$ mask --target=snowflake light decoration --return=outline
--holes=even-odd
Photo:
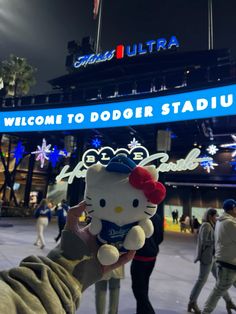
[[[210,171],[215,169],[216,165],[217,166],[219,165],[212,160],[206,160],[208,161],[204,161],[199,164],[203,167],[203,169],[207,170],[208,173],[210,173]]]
[[[69,155],[69,154],[65,148],[64,150],[62,150],[60,151],[60,155],[65,156],[63,157],[68,157]]]
[[[209,145],[207,149],[206,149],[210,155],[215,155],[218,150],[219,150],[216,145],[212,144],[210,145]]]
[[[67,154],[66,150],[58,150],[57,146],[54,146],[52,150],[49,155],[49,159],[51,163],[53,168],[55,167],[60,158],[64,156],[65,158],[67,155]]]
[[[17,144],[17,145],[13,151],[12,150],[13,155],[16,160],[16,164],[18,164],[21,159],[22,159],[25,152],[25,147],[23,146],[21,141],[20,140]]]
[[[233,137],[234,142],[232,143],[226,144],[222,144],[221,147],[223,147],[230,148],[234,150],[232,154],[232,157],[235,157],[236,155],[236,135],[231,135],[232,139]]]
[[[138,141],[138,139],[137,141],[134,137],[133,140],[127,145],[129,149],[136,148],[134,147],[141,146],[141,145]]]
[[[94,148],[100,148],[101,146],[101,140],[100,139],[96,137],[97,138],[92,139],[91,144]]]
[[[31,152],[31,154],[35,154],[37,155],[36,159],[38,162],[39,160],[41,164],[40,167],[43,168],[45,161],[46,160],[47,160],[50,158],[46,155],[49,155],[51,153],[50,146],[51,148],[51,144],[47,145],[46,141],[44,138],[42,141],[42,146],[39,146],[38,144],[37,149],[39,149],[33,152]]]

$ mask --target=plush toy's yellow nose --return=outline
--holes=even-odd
[[[118,206],[119,207],[117,207],[113,210],[117,213],[120,213],[124,210],[123,207]]]

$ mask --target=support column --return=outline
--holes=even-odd
[[[71,206],[75,205],[82,200],[83,200],[84,194],[85,183],[84,178],[77,178],[75,177],[72,183],[73,184],[68,184],[67,195],[68,204]],[[82,156],[84,152],[85,136],[84,132],[80,132],[79,134],[80,135],[76,137],[76,145],[77,149],[76,150],[73,154],[75,154],[75,158],[71,157],[70,158],[70,168],[73,169],[75,168],[78,162],[82,160]]]
[[[27,207],[29,206],[29,202],[30,194],[32,183],[33,172],[35,161],[35,155],[30,154],[29,161],[28,174],[27,174],[25,190],[24,197],[24,206]]]
[[[192,199],[192,188],[190,187],[184,187],[183,190],[182,194],[183,206],[183,214],[188,215],[190,217],[191,217]]]

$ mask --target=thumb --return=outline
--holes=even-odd
[[[76,233],[79,233],[80,229],[78,223],[78,219],[82,214],[85,211],[86,207],[85,201],[81,201],[80,203],[70,208],[68,212],[67,219],[65,227],[65,229]]]
[[[104,273],[109,272],[127,263],[133,259],[135,255],[136,251],[132,251],[134,250],[130,251],[126,252],[128,253],[122,254],[119,258],[119,260],[115,263],[111,265],[105,266],[104,265],[102,266],[103,270]]]

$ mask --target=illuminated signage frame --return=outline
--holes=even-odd
[[[39,109],[15,111],[0,111],[0,133],[18,132],[49,131],[73,130],[97,128],[120,127],[130,125],[142,125],[162,123],[196,119],[200,119],[221,116],[232,115],[236,115],[236,84],[182,93],[149,98],[120,101],[115,101],[112,103],[105,103],[86,106],[66,107],[61,108]]]
[[[170,172],[191,171],[195,170],[199,165],[201,163],[207,161],[213,161],[213,157],[200,157],[201,151],[197,148],[192,149],[185,158],[180,159],[173,162],[169,161],[169,155],[163,152],[154,154],[149,156],[149,154],[146,148],[142,146],[129,150],[126,154],[130,156],[135,149],[140,149],[139,153],[135,155],[135,159],[133,159],[138,165],[143,166],[150,165],[150,163],[156,160],[159,164],[156,168],[157,172]],[[90,149],[83,154],[82,161],[79,161],[73,170],[71,172],[69,165],[64,166],[60,173],[56,178],[57,183],[67,178],[69,184],[73,183],[74,178],[83,178],[86,176],[87,168],[95,163],[99,163],[105,165],[109,162],[109,160],[117,154],[123,153],[127,149],[122,148],[114,150],[110,147],[105,147],[100,150]],[[112,152],[114,156],[109,156],[105,153],[108,149]],[[103,158],[98,161],[94,157],[94,152],[98,157],[99,155]]]

